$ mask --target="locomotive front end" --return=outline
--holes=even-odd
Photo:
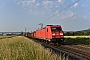
[[[55,26],[51,26],[52,38],[52,42],[56,43],[60,43],[64,42],[64,32],[62,30],[61,26],[57,26],[59,25]]]

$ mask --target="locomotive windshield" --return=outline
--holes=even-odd
[[[59,28],[51,28],[51,31],[61,31],[61,28],[57,27]]]

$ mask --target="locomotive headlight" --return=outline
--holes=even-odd
[[[60,35],[63,35],[63,33],[60,33]]]
[[[52,34],[52,36],[55,36],[55,34]]]

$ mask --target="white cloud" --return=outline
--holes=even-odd
[[[78,5],[78,3],[75,3],[73,7],[77,7]]]
[[[41,4],[37,3],[36,6],[39,6]]]
[[[62,19],[64,19],[74,16],[74,12],[70,11],[69,11],[67,12],[65,13],[67,14],[62,15]]]
[[[54,13],[57,9],[58,11],[58,8],[62,5],[63,7],[63,3],[67,0],[13,0],[13,1],[18,4],[22,6],[27,9],[29,9],[27,10],[31,13],[32,12],[40,12],[42,15],[48,12],[48,14],[51,14],[53,12]],[[8,0],[11,1],[12,1],[12,0]],[[54,12],[54,10],[55,10],[55,11]],[[43,12],[44,12],[44,13],[43,14]]]
[[[84,16],[84,20],[85,19],[88,17]]]
[[[63,3],[67,0],[58,0],[58,3],[63,4],[65,4]]]
[[[32,12],[32,10],[29,11]]]
[[[32,2],[35,2],[35,0],[32,0]]]
[[[86,7],[90,5],[87,4],[82,4],[82,7]]]
[[[42,15],[46,14],[44,13],[46,12],[42,12]]]
[[[53,2],[52,1],[44,0],[46,1],[42,1],[42,4],[44,8],[48,9],[53,7]]]
[[[61,1],[63,0],[58,0],[59,3],[63,2]]]

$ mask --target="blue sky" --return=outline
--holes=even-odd
[[[90,27],[90,19],[89,14],[90,16],[90,11],[86,12],[84,11],[90,10],[90,2],[89,0],[85,1],[87,0],[79,0],[81,1],[75,0],[0,0],[0,32],[4,32],[5,30],[5,32],[12,31],[10,32],[19,31],[24,31],[24,30],[26,26],[27,31],[33,31],[41,27],[37,24],[42,23],[43,23],[45,27],[48,24],[57,24],[61,25],[64,31],[73,31],[82,30],[89,29]],[[65,8],[70,5],[73,4],[72,6],[71,6],[68,8],[64,10],[63,10]],[[79,1],[74,4],[73,3],[76,1]],[[83,12],[83,14],[80,14],[81,13]],[[64,11],[60,12],[62,10]],[[72,15],[73,16],[75,16],[73,18]],[[73,15],[76,15],[78,16],[76,16]],[[68,18],[71,17],[72,17],[72,18]],[[77,15],[77,14],[79,14],[79,15]],[[53,16],[54,15],[56,16]],[[50,18],[51,17],[53,18]]]

